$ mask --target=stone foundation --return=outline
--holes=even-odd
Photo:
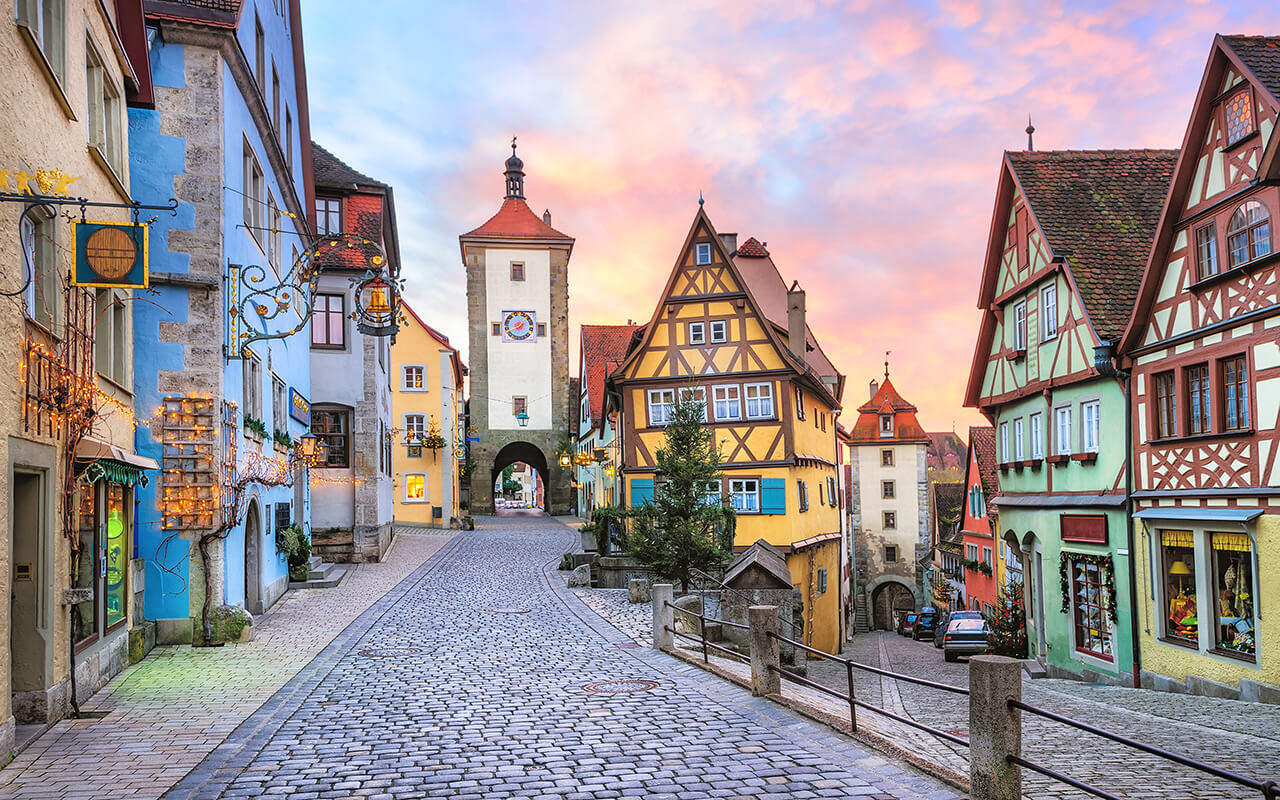
[[[1280,686],[1244,679],[1237,686],[1189,674],[1184,682],[1171,677],[1141,670],[1140,681],[1142,688],[1168,692],[1280,705]]]

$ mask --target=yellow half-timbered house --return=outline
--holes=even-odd
[[[837,482],[836,422],[844,380],[822,351],[805,322],[805,295],[796,283],[788,288],[764,246],[753,238],[738,247],[735,234],[717,234],[701,205],[652,317],[612,377],[612,387],[621,401],[623,481],[627,504],[638,507],[653,498],[655,453],[665,442],[664,428],[679,399],[692,398],[704,404],[707,426],[721,448],[723,478],[720,486],[708,488],[730,498],[739,515],[734,548],[741,550],[762,538],[786,552],[793,583],[802,595],[805,643],[827,652],[838,652],[842,638],[842,540]]]

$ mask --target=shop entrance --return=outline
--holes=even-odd
[[[244,532],[245,546],[245,607],[253,616],[264,612],[261,589],[262,532],[258,502],[252,499],[248,506]]]
[[[52,625],[49,593],[54,583],[48,550],[47,521],[42,511],[46,489],[44,473],[14,471],[12,485],[11,556],[13,567],[12,600],[10,608],[10,670],[13,694],[43,693],[48,686],[52,663]],[[47,703],[16,703],[13,710],[18,724],[44,723],[47,717]]]

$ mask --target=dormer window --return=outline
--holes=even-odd
[[[1255,131],[1254,116],[1250,89],[1246,87],[1228,100],[1224,107],[1224,124],[1227,137],[1226,146],[1234,144]]]
[[[880,434],[881,438],[888,438],[894,436],[894,417],[890,414],[882,414],[880,417]]]
[[[695,265],[708,265],[712,263],[711,254],[711,247],[710,243],[698,243],[696,246],[696,256]]]
[[[1228,228],[1228,248],[1232,267],[1243,265],[1271,253],[1269,215],[1268,211],[1260,202],[1250,200],[1246,202],[1232,215]]]

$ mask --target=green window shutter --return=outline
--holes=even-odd
[[[785,490],[785,479],[777,478],[766,478],[761,481],[761,514],[786,514]]]
[[[654,496],[654,481],[650,478],[633,478],[630,483],[631,485],[631,507],[638,507],[653,502]]]

